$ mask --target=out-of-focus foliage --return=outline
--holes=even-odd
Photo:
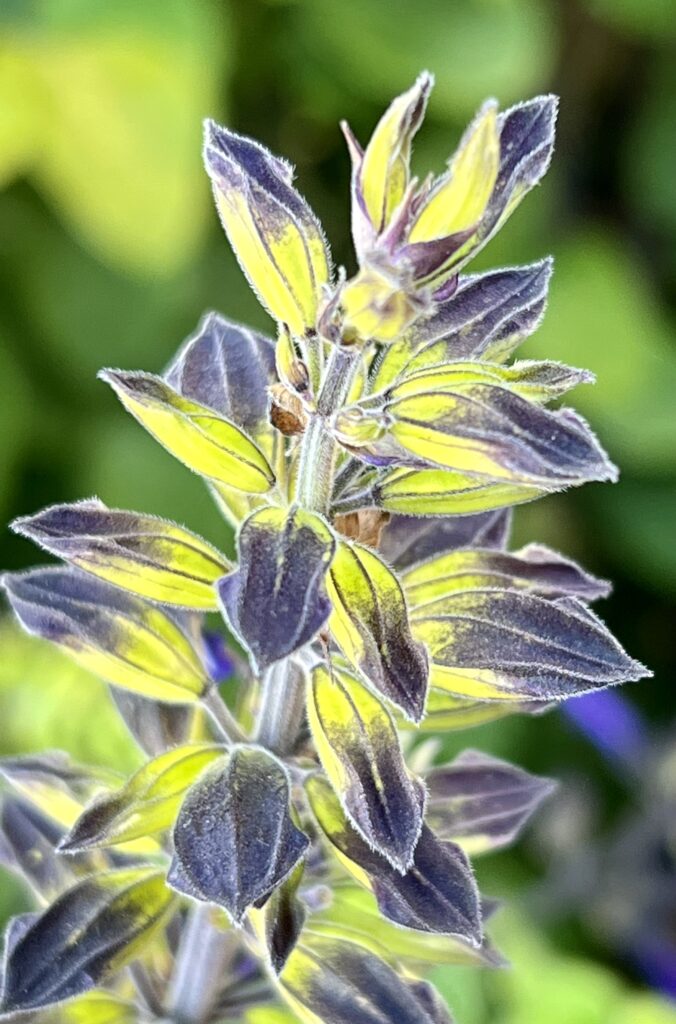
[[[450,1002],[455,1006],[458,1024],[537,1024],[545,1020],[550,1024],[639,1024],[675,1024],[676,1010],[665,1000],[633,990],[621,981],[608,969],[573,955],[563,955],[553,949],[531,920],[513,909],[501,911],[492,930],[510,957],[512,970],[479,975],[468,970],[444,973],[438,969],[433,978]]]
[[[204,233],[206,208],[199,200],[202,183],[192,155],[199,142],[199,120],[216,100],[217,81],[209,69],[222,54],[216,11],[208,5],[179,0],[157,0],[139,5],[127,0],[112,5],[98,0],[66,0],[58,5],[42,0],[20,4],[9,3],[0,14],[2,41],[0,45],[0,180],[4,184],[26,174],[90,250],[124,269],[130,267],[145,275],[166,274],[185,264]]]

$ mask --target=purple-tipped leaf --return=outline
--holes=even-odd
[[[420,357],[429,346],[434,346],[435,362],[445,362],[455,359],[483,358],[491,361],[506,358],[520,342],[537,328],[544,312],[552,269],[552,259],[546,259],[532,265],[464,277],[452,297],[439,304],[432,314],[419,320],[410,330],[406,340]]]
[[[335,548],[335,540],[325,521],[316,515],[296,507],[289,510],[269,507],[255,512],[243,524],[238,540],[239,568],[218,583],[218,592],[223,612],[233,630],[247,648],[257,669],[261,671],[308,643],[325,623],[330,611],[330,603],[326,594],[325,579]]]
[[[79,663],[115,685],[158,700],[179,703],[189,703],[200,698],[209,683],[193,640],[183,617],[172,615],[103,581],[68,568],[52,567],[4,576],[3,581],[10,603],[22,626],[30,633],[51,641],[64,649]]]
[[[434,557],[418,564],[405,571],[402,577],[404,588],[413,616],[417,618],[443,614],[446,599],[461,591],[493,588],[500,589],[523,590],[550,598],[570,596],[590,601],[607,596],[610,588],[608,582],[596,578],[565,557],[541,545],[529,545],[520,552],[512,553],[486,548],[464,548]]]
[[[274,343],[266,337],[244,326],[229,321],[218,313],[210,312],[203,317],[195,333],[186,340],[164,376],[168,383],[182,395],[214,410],[233,422],[255,437],[270,430],[268,419],[269,400],[267,388],[276,381]]]
[[[215,903],[225,908],[235,923],[240,923],[247,910],[253,905],[262,903],[290,873],[305,853],[310,840],[294,824],[290,810],[290,782],[285,768],[273,755],[259,747],[242,745],[234,748],[231,753],[208,769],[188,793],[182,805],[173,831],[174,855],[168,877],[169,884],[179,891],[199,900]]]
[[[93,575],[140,596],[160,603],[205,610],[216,609],[216,598],[213,583],[231,567],[228,559],[200,537],[185,528],[154,516],[109,508],[96,499],[51,506],[32,516],[19,518],[11,525],[15,531],[31,539],[52,554]]]
[[[504,549],[508,540],[511,524],[511,509],[500,509],[474,515],[449,517],[434,522],[419,517],[400,515],[394,516],[383,530],[380,547],[383,557],[401,571],[442,553],[468,547],[478,547]]]
[[[452,1024],[449,1013],[429,983],[407,980],[384,961],[354,942],[310,934],[293,952],[279,981],[295,1006],[310,1012],[304,1019],[320,1021],[324,1024]]]
[[[429,795],[427,820],[439,837],[457,842],[470,854],[501,849],[515,840],[539,805],[556,787],[552,781],[534,776],[506,762],[473,750],[466,750],[450,764],[431,769],[425,777]]]
[[[560,700],[591,690],[644,677],[650,673],[627,655],[602,622],[584,605],[574,598],[551,600],[526,592],[480,589],[452,594],[444,600],[443,614],[417,617],[413,623],[414,634],[428,646],[431,662],[431,684],[457,696],[493,700]]]
[[[145,867],[101,873],[81,881],[65,892],[40,915],[32,915],[11,932],[6,956],[4,982],[0,1012],[13,1013],[48,1007],[74,997],[98,985],[109,972],[121,968],[152,935],[166,917],[173,903],[172,893],[166,887],[161,873]]]
[[[482,943],[482,931],[480,899],[471,868],[465,855],[456,844],[438,839],[427,825],[423,825],[411,868],[403,875],[389,864],[387,860],[369,847],[348,822],[337,798],[326,781],[319,776],[313,776],[305,783],[313,812],[325,836],[346,861],[346,866],[355,865],[355,877],[363,884],[365,875],[382,913],[396,924],[419,931],[456,935],[476,946]]]

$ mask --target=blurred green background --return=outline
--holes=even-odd
[[[623,692],[652,737],[638,773],[600,751],[561,713],[530,720],[513,719],[446,742],[449,752],[471,743],[563,780],[560,792],[515,854],[495,856],[480,873],[487,889],[519,903],[496,923],[496,934],[518,970],[490,978],[459,971],[439,977],[461,1024],[668,1024],[676,1015],[647,985],[676,993],[676,929],[674,700],[676,575],[676,9],[671,0],[144,0],[0,0],[0,433],[0,518],[5,521],[50,503],[98,494],[107,504],[169,515],[223,545],[228,537],[201,484],[128,419],[95,373],[103,365],[159,371],[208,307],[269,330],[220,231],[200,157],[202,117],[209,115],[261,140],[296,163],[299,182],[329,233],[336,262],[353,268],[348,225],[348,161],[336,122],[345,116],[363,141],[388,101],[427,66],[438,81],[415,153],[416,170],[441,169],[468,118],[488,94],[506,105],[550,89],[562,96],[559,142],[551,174],[475,264],[476,269],[556,256],[548,319],[523,351],[592,368],[600,380],[573,399],[594,425],[623,473],[618,486],[595,485],[518,510],[516,540],[545,540],[615,581],[615,593],[600,611],[632,654],[652,667],[656,676]],[[127,766],[135,757],[99,685],[3,622],[0,691],[3,752],[63,745],[80,758]],[[3,532],[1,565],[18,569],[38,559],[28,543]],[[4,913],[21,905],[23,893],[7,881],[3,897]]]

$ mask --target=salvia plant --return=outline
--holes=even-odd
[[[429,733],[466,728],[519,712],[535,715],[569,697],[645,675],[588,607],[608,586],[545,546],[508,550],[510,507],[587,481],[615,480],[616,471],[581,416],[550,404],[591,375],[555,362],[512,361],[513,351],[539,324],[545,307],[551,262],[475,275],[463,270],[543,176],[553,151],[556,99],[545,95],[500,113],[494,100],[483,105],[440,177],[411,177],[410,148],[423,116],[433,79],[425,74],[384,113],[365,149],[344,125],[352,164],[352,232],[359,267],[354,277],[334,271],[322,226],[292,183],[292,167],[257,143],[208,121],[204,154],[222,224],[251,287],[278,326],[276,341],[210,312],[162,375],[109,369],[101,373],[130,414],[179,460],[204,479],[236,536],[236,562],[184,527],[146,514],[110,509],[97,499],[53,506],[13,525],[66,564],[4,576],[5,589],[19,622],[110,682],[120,714],[149,760],[127,781],[52,753],[3,761],[2,859],[32,883],[40,908],[12,920],[6,934],[3,1010],[58,1024],[169,1021],[184,1024],[244,1019],[253,1024],[449,1024],[449,1012],[424,975],[435,964],[503,965],[483,927],[496,905],[479,894],[468,858],[509,844],[552,784],[472,749],[447,764],[435,764],[439,746]],[[247,657],[204,626],[206,614],[217,611]]]

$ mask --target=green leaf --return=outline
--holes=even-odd
[[[443,121],[462,119],[474,112],[478,96],[496,94],[510,103],[539,89],[550,79],[556,63],[558,24],[544,9],[525,0],[517,0],[505,8],[500,3],[440,6],[436,0],[423,0],[414,6],[405,0],[394,0],[385,8],[379,0],[347,0],[337,8],[331,0],[319,0],[299,6],[298,32],[288,40],[299,49],[292,52],[305,92],[305,102],[326,103],[332,116],[333,107],[351,97],[350,86],[358,72],[360,80],[360,96],[354,98],[355,115],[363,120],[364,99],[380,104],[390,100],[393,82],[411,82],[423,66],[435,69],[436,85],[432,106],[433,115]],[[447,131],[431,132],[442,136],[444,156],[448,152]]]
[[[549,705],[545,703],[522,701],[491,701],[464,699],[431,685],[429,689],[424,720],[415,727],[424,732],[436,733],[441,732],[465,730],[496,721],[514,714],[540,714],[547,710]],[[400,728],[411,729],[412,725],[403,718],[398,723]]]
[[[322,831],[335,850],[341,862],[360,883],[372,891],[382,914],[397,925],[419,931],[458,936],[478,948],[483,939],[479,896],[471,869],[464,853],[455,843],[439,841],[427,826],[423,825],[411,868],[403,875],[389,864],[387,860],[369,847],[349,823],[330,785],[317,774],[306,780],[306,789],[312,810]]]
[[[329,621],[330,634],[350,664],[358,670],[379,693],[398,706],[412,720],[419,721],[423,715],[428,679],[428,665],[424,648],[412,638],[404,596],[396,576],[376,554],[362,545],[340,542],[328,576],[328,592],[333,606]]]
[[[259,747],[242,745],[234,747],[231,753],[210,767],[188,793],[180,810],[173,832],[174,855],[168,877],[171,886],[195,899],[217,903],[224,907],[235,923],[240,923],[250,907],[264,901],[294,868],[307,849],[310,840],[294,824],[289,806],[290,784],[286,769],[273,755]]]
[[[457,842],[469,855],[502,849],[514,841],[538,806],[556,787],[551,780],[536,777],[506,762],[474,750],[466,750],[451,763],[431,769],[425,776],[428,793],[427,821],[439,837]]]
[[[162,603],[203,610],[216,609],[215,581],[232,567],[225,556],[192,532],[169,521],[137,513],[109,509],[97,499],[70,504],[52,506],[35,515],[14,520],[12,527],[16,532],[33,540],[51,553],[81,569],[142,597]]]
[[[251,494],[263,494],[270,490],[275,480],[274,473],[260,448],[237,426],[205,405],[184,398],[159,377],[147,373],[104,370],[98,376],[112,387],[127,410],[169,451],[193,471],[209,479]]]
[[[162,872],[145,869],[111,871],[83,880],[64,893],[43,913],[34,917],[24,925],[9,932],[4,986],[1,1010],[7,1013],[36,1009],[69,999],[90,989],[109,974],[119,969],[133,957],[167,916],[174,898],[165,885]]]
[[[396,468],[386,471],[374,484],[370,494],[366,496],[365,504],[373,503],[389,511],[401,514],[439,516],[473,514],[528,502],[547,493],[547,488],[523,483],[519,481],[505,482],[486,481],[477,476],[436,469],[415,469]]]
[[[305,1024],[395,1024],[451,1024],[451,1020],[437,995],[427,983],[406,981],[385,962],[354,943],[312,935],[294,949],[280,978],[280,990],[293,1010]]]
[[[540,397],[551,386],[555,393],[562,379],[564,387],[585,378],[580,372],[549,364],[517,364],[514,369],[473,363],[450,363],[405,377],[382,395],[367,399],[336,414],[332,430],[339,441],[362,460],[377,465],[399,465],[422,469],[436,467],[489,480],[554,490],[594,480],[615,480],[617,473],[586,423],[569,409],[548,411],[524,395]]]
[[[48,639],[64,649],[81,665],[115,685],[161,701],[188,703],[200,699],[209,682],[193,643],[181,622],[161,610],[109,584],[71,569],[48,568],[4,576],[3,582],[11,604],[21,624],[28,632]]]
[[[402,582],[413,619],[443,613],[445,599],[463,591],[492,588],[499,589],[521,590],[551,598],[569,595],[587,601],[607,596],[610,589],[609,584],[588,574],[573,562],[542,545],[530,545],[515,554],[483,548],[469,548],[453,551],[420,563],[402,574]]]
[[[228,66],[223,30],[229,25],[228,11],[216,13],[207,5],[193,5],[187,0],[149,0],[144,4],[112,8],[106,4],[22,4],[21,16],[3,25],[0,69],[8,64],[6,77],[0,73],[0,108],[8,110],[0,120],[0,137],[8,136],[9,158],[3,161],[5,174],[27,174],[76,236],[96,257],[125,272],[141,275],[152,283],[160,276],[168,278],[191,259],[207,225],[208,206],[203,198],[203,174],[196,158],[200,144],[199,119],[220,101],[221,79]]]
[[[296,507],[289,509],[267,507],[253,513],[242,525],[238,538],[238,568],[218,583],[218,594],[224,614],[233,630],[250,652],[256,668],[261,671],[310,642],[326,621],[330,608],[326,592],[325,577],[335,550],[335,537],[325,521],[315,514]]]
[[[98,799],[85,810],[58,846],[61,852],[74,853],[98,847],[127,842],[133,839],[156,834],[172,826],[186,792],[208,765],[223,755],[223,748],[216,745],[189,744],[166,751],[140,768],[122,788]]]
[[[63,751],[49,751],[44,753],[2,758],[0,762],[0,774],[12,787],[15,791],[23,796],[35,807],[61,826],[70,827],[79,815],[86,802],[102,792],[119,783],[121,777],[117,773],[78,764]]]
[[[575,598],[547,600],[528,592],[478,589],[450,594],[444,600],[442,613],[416,618],[413,622],[414,634],[428,646],[431,660],[431,684],[459,697],[486,700],[561,700],[589,690],[644,677],[648,672],[642,665],[628,657],[600,620]]]
[[[332,899],[329,906],[314,914],[311,919],[311,932],[330,937],[349,940],[363,946],[395,967],[402,961],[414,969],[429,969],[430,965],[448,964],[456,966],[467,965],[489,967],[501,967],[506,963],[487,938],[478,947],[458,937],[417,931],[400,927],[383,917],[371,892],[350,882],[342,882],[332,888]]]
[[[320,224],[303,198],[291,185],[293,170],[285,161],[275,157],[259,143],[236,134],[208,119],[205,125],[204,163],[213,185],[215,200],[222,223],[237,258],[251,286],[274,319],[287,325],[296,336],[303,336],[307,330],[314,329],[322,289],[330,280],[330,256]]]
[[[388,711],[372,693],[352,675],[335,667],[328,669],[320,664],[313,671],[308,689],[307,710],[316,751],[331,783],[350,821],[367,843],[403,873],[410,867],[422,825],[425,797],[424,787],[406,768],[394,723]]]

